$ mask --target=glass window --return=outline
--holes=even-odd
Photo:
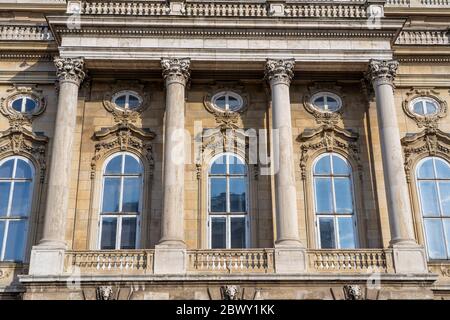
[[[11,107],[16,111],[22,113],[31,113],[36,110],[38,106],[38,102],[36,100],[29,96],[19,96],[11,102]]]
[[[136,92],[130,91],[122,91],[117,93],[113,96],[112,101],[114,103],[119,107],[123,109],[132,110],[136,109],[140,107],[142,103],[142,99],[140,97]]]
[[[337,248],[348,249],[356,247],[356,222],[354,204],[353,185],[350,166],[346,160],[337,154],[331,153],[326,153],[317,159],[313,168],[314,191],[316,222],[318,233],[320,248],[337,249]]]
[[[422,116],[432,115],[438,113],[439,111],[439,106],[438,102],[433,99],[426,97],[421,97],[413,100],[410,107],[411,111],[416,114]]]
[[[237,94],[233,92],[229,91],[226,91],[215,94],[213,97],[212,100],[213,105],[218,109],[222,111],[230,111],[234,112],[240,110],[243,106],[243,99]]]
[[[332,93],[328,92],[323,92],[315,94],[311,99],[311,102],[315,108],[321,111],[326,112],[335,112],[339,110],[341,108],[342,104],[341,99],[336,95]]]
[[[417,186],[420,202],[421,211],[424,222],[424,230],[428,255],[429,259],[450,259],[450,165],[442,159],[437,157],[428,157],[421,161],[418,165],[416,172],[417,182]]]
[[[0,162],[0,261],[23,261],[24,259],[28,233],[28,221],[31,211],[33,188],[34,168],[31,162],[27,159],[20,157],[13,157]]]
[[[211,248],[246,248],[247,244],[248,232],[247,228],[248,222],[248,212],[247,193],[248,187],[247,166],[240,158],[233,154],[227,153],[219,156],[214,159],[210,166],[208,179],[209,193],[209,226],[210,244]]]
[[[143,170],[142,165],[139,159],[130,153],[120,153],[115,155],[107,162],[103,176],[103,192],[102,207],[100,221],[100,249],[135,249],[137,246],[138,228],[140,216],[142,197]]]

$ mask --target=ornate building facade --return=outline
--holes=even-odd
[[[1,0],[0,11],[0,299],[441,299],[450,297],[450,119],[447,112],[450,99],[450,2],[446,0],[231,0]]]

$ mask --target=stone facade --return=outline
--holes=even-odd
[[[184,1],[132,0],[128,1],[54,0],[27,1],[3,0],[0,4],[0,161],[17,156],[29,159],[36,169],[23,262],[0,261],[0,298],[47,299],[379,299],[441,299],[450,297],[450,260],[429,258],[415,171],[418,162],[429,156],[450,161],[450,119],[446,111],[450,98],[450,53],[449,36],[450,4],[446,1],[413,0],[289,1]],[[244,249],[210,249],[208,230],[209,165],[218,148],[241,155],[248,164],[248,247]],[[99,250],[99,216],[103,193],[103,169],[108,158],[118,152],[128,152],[142,160],[142,204],[137,249]],[[312,169],[316,157],[330,151],[347,159],[352,169],[357,249],[320,249],[315,211]],[[219,92],[231,92],[242,98],[242,110],[224,113],[211,102]],[[310,101],[323,91],[339,98],[342,108],[335,112],[319,112]],[[434,99],[439,110],[430,117],[417,116],[409,107],[419,97]],[[269,161],[253,161],[245,151],[254,137],[261,147],[267,139]],[[12,111],[11,103],[21,96],[31,96],[39,105],[31,114]],[[141,99],[138,109],[118,108],[113,99],[122,92],[132,92]],[[174,138],[177,134],[190,136],[185,145]],[[226,133],[231,131],[236,143],[228,145]],[[274,168],[274,154],[280,155],[276,172],[269,174]],[[270,133],[279,132],[279,144]]]

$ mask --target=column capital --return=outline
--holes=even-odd
[[[293,69],[295,65],[295,59],[267,59],[265,67],[265,78],[271,85],[281,83],[285,84],[289,86],[294,74]]]
[[[86,75],[84,68],[84,59],[80,57],[81,58],[65,58],[57,57],[53,60],[56,67],[57,78],[61,82],[67,81],[68,82],[72,82],[79,86],[84,79]]]
[[[178,82],[184,85],[189,81],[190,77],[190,58],[172,58],[174,59],[166,58],[162,58],[161,60],[162,74],[167,83],[174,82]]]
[[[400,63],[396,60],[377,60],[373,59],[369,61],[368,76],[372,84],[386,84],[393,85],[393,82],[396,76],[397,70]]]

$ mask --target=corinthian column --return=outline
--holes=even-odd
[[[184,132],[185,104],[185,88],[190,76],[190,59],[185,58],[183,59],[162,59],[161,63],[166,90],[166,105],[164,142],[163,195],[162,238],[157,246],[157,251],[155,257],[155,273],[183,273],[185,270],[185,265],[186,259],[185,255],[184,226],[184,178],[185,158],[184,141],[185,137]]]
[[[54,133],[52,142],[51,159],[49,173],[43,237],[37,246],[33,248],[30,266],[30,274],[52,274],[62,271],[61,256],[66,248],[65,235],[66,215],[68,208],[71,171],[72,149],[75,131],[79,87],[85,76],[84,67],[84,62],[82,58],[55,58],[55,63],[59,85],[59,94]]]
[[[297,203],[295,178],[293,148],[293,144],[291,124],[291,110],[289,89],[295,63],[293,59],[285,60],[276,60],[268,59],[266,63],[265,72],[265,77],[269,83],[271,88],[272,104],[272,127],[274,140],[273,145],[273,153],[272,157],[275,163],[275,199],[276,223],[277,235],[275,243],[275,247],[281,249],[277,251],[276,258],[279,261],[276,264],[277,272],[291,272],[302,271],[304,268],[304,251],[299,249],[303,247],[299,239],[298,230]]]
[[[394,248],[394,261],[396,272],[411,272],[426,271],[426,260],[424,250],[418,246],[414,236],[412,214],[407,183],[403,163],[403,158],[394,97],[394,81],[398,67],[398,62],[394,60],[387,61],[379,60],[371,60],[369,64],[368,76],[372,82],[375,93],[380,140],[386,193],[391,236],[390,247]]]

